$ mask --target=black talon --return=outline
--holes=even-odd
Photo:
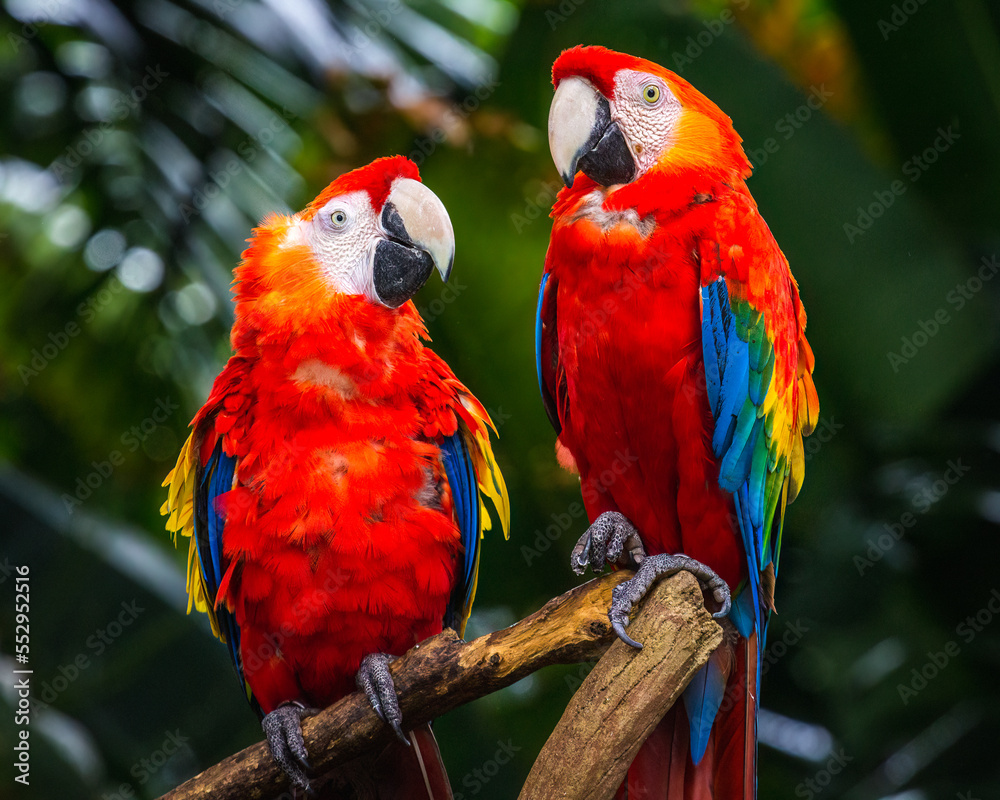
[[[409,747],[410,742],[401,729],[402,716],[396,692],[388,666],[393,657],[383,653],[372,653],[363,659],[356,676],[356,684],[366,695],[373,709],[380,718],[392,727],[397,737]]]
[[[283,704],[266,715],[262,721],[262,727],[273,759],[288,777],[292,784],[303,789],[308,793],[313,793],[305,770],[310,769],[301,729],[301,719],[314,712],[297,702]]]
[[[608,615],[613,629],[620,639],[627,644],[638,649],[642,649],[643,645],[633,639],[626,633],[625,628],[630,622],[630,612],[633,604],[628,598],[628,585],[631,581],[626,581],[614,588],[612,594],[612,602]]]
[[[672,575],[683,570],[691,573],[705,584],[722,607],[712,616],[717,619],[727,616],[731,608],[731,597],[728,585],[710,568],[686,555],[659,554],[646,557],[642,562],[633,578],[620,584],[614,588],[609,616],[613,629],[622,641],[631,646],[641,649],[642,645],[627,635],[624,628],[628,625],[632,608],[645,597],[653,583],[659,578]]]

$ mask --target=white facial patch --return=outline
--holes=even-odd
[[[334,198],[315,214],[311,220],[297,223],[303,238],[312,250],[325,276],[334,290],[344,294],[364,295],[373,302],[379,302],[373,286],[372,266],[376,247],[380,238],[381,230],[378,213],[372,208],[368,192],[357,191]]]
[[[642,174],[658,162],[663,153],[671,146],[674,133],[682,112],[681,104],[673,94],[664,80],[651,74],[630,70],[622,70],[616,73],[614,99],[610,104],[612,117],[618,124]],[[655,101],[649,98],[653,94],[657,95]]]

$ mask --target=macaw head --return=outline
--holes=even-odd
[[[634,183],[651,174],[673,174],[690,169],[724,178],[748,176],[751,166],[741,147],[741,141],[730,120],[714,103],[676,74],[652,62],[597,46],[578,46],[563,52],[553,65],[554,96],[550,108],[548,130],[551,155],[567,187],[572,187],[578,171],[604,187]]]
[[[421,183],[416,165],[403,156],[383,158],[336,178],[307,208],[292,217],[272,216],[256,229],[237,272],[237,313],[248,304],[276,319],[321,312],[330,302],[344,295],[363,296],[369,303],[395,309],[407,302],[425,283],[435,268],[446,282],[453,266],[455,248],[453,227],[442,200]]]

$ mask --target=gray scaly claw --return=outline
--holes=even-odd
[[[672,575],[680,571],[688,571],[705,584],[722,608],[712,616],[717,619],[727,616],[731,608],[731,595],[728,585],[710,568],[686,555],[657,554],[644,559],[634,577],[613,588],[609,617],[612,627],[621,640],[633,647],[641,649],[642,645],[627,635],[624,628],[629,624],[632,608],[645,597],[653,583],[659,578]]]
[[[624,555],[627,563],[637,566],[645,560],[646,554],[637,530],[623,514],[613,511],[602,513],[579,539],[571,554],[571,567],[577,575],[582,575],[588,566],[596,573],[602,571],[607,564],[618,564]]]
[[[297,702],[283,704],[266,715],[262,722],[262,728],[267,740],[272,757],[288,777],[292,784],[303,789],[308,793],[312,792],[306,772],[310,767],[301,729],[301,719],[314,712]]]
[[[380,718],[392,727],[400,741],[409,746],[410,742],[401,729],[402,716],[393,681],[387,665],[396,658],[383,653],[375,653],[365,656],[356,675],[356,684],[366,695],[373,709]]]

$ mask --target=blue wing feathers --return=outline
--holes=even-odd
[[[774,414],[764,419],[761,407],[769,387],[774,366],[774,350],[767,337],[764,316],[743,299],[732,303],[725,278],[721,277],[702,288],[702,343],[709,402],[715,421],[712,444],[720,465],[719,482],[723,489],[732,493],[740,535],[747,555],[749,579],[741,597],[745,594],[743,604],[736,613],[744,637],[754,630],[762,632],[759,588],[759,573],[771,559],[771,547],[765,547],[765,522],[772,497],[769,493],[774,467],[769,449],[769,432],[774,430]]]
[[[746,345],[737,339],[737,344],[731,344],[727,349],[727,363],[720,392],[719,412],[716,416],[717,425],[713,440],[713,450],[719,458],[732,444],[732,437],[726,435],[730,429],[730,417],[738,417],[745,399],[738,394],[740,386],[746,387],[749,368],[745,357]],[[720,437],[720,431],[725,433]]]
[[[711,286],[702,289],[703,307],[703,325],[706,331],[713,332],[710,337],[703,334],[703,346],[708,398],[713,415],[718,416],[718,409],[723,367],[725,363],[726,354],[725,349],[727,339],[718,333],[722,330],[723,325],[721,313],[718,302],[718,292]]]
[[[470,455],[461,429],[441,443],[442,460],[451,492],[455,514],[464,547],[462,580],[457,583],[446,617],[446,624],[456,628],[460,625],[459,618],[468,604],[474,583],[480,534],[480,504],[477,484]]]
[[[557,312],[556,303],[558,292],[558,281],[551,281],[551,273],[544,272],[541,280],[536,311],[535,333],[536,367],[543,406],[550,422],[558,435],[562,429],[559,415],[560,389],[562,374],[561,366],[551,358],[558,349],[556,326]],[[547,344],[550,349],[548,363],[544,357]]]
[[[208,494],[208,541],[210,549],[211,566],[213,571],[212,580],[213,590],[217,590],[222,578],[222,541],[223,521],[216,507],[216,501],[219,496],[231,490],[235,467],[235,458],[223,454],[221,440],[217,444],[205,472],[204,480],[209,481]]]
[[[719,484],[725,491],[734,492],[740,487],[749,471],[754,451],[753,432],[737,447],[735,442],[725,453],[720,467],[719,478]]]
[[[734,625],[741,636],[748,639],[756,627],[756,622],[754,610],[754,600],[753,593],[749,586],[742,591],[733,598],[729,619]]]
[[[766,440],[762,436],[758,436],[754,449],[749,478],[750,496],[750,517],[755,530],[763,531],[764,523],[764,512],[766,504],[767,474],[768,449]],[[760,561],[761,566],[766,562]]]
[[[543,322],[542,309],[545,296],[545,289],[550,277],[550,273],[546,272],[542,274],[536,310],[535,331],[536,367],[540,391],[544,397],[545,391],[542,369],[542,348]]]
[[[714,653],[707,663],[696,674],[683,693],[685,709],[689,718],[691,734],[691,751],[694,764],[699,763],[706,750],[711,729],[725,693],[726,677]]]
[[[723,488],[731,492],[735,491],[745,478],[749,471],[750,461],[762,425],[756,414],[756,407],[746,400],[736,420],[727,448],[717,455],[722,456],[719,481]]]
[[[210,601],[215,603],[224,573],[223,562],[223,542],[224,522],[217,505],[218,498],[232,489],[236,466],[236,458],[225,454],[219,438],[208,461],[202,469],[201,479],[196,494],[195,534],[197,538],[199,550],[199,561]],[[235,619],[224,604],[219,604],[215,611],[219,627],[225,638],[233,664],[242,688],[247,692],[252,706],[260,715],[260,708],[255,699],[249,696],[243,674],[240,655],[240,631]]]

